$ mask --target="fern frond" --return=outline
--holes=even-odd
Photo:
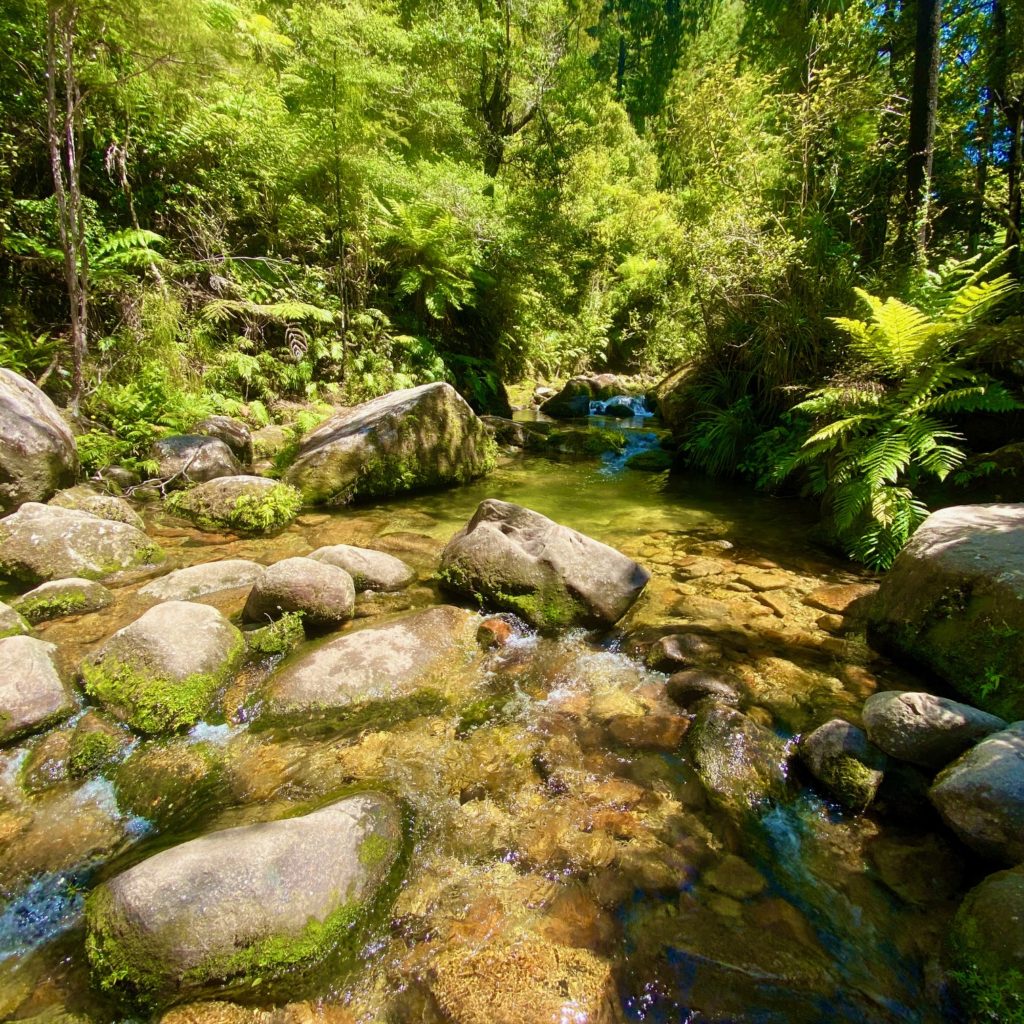
[[[958,290],[943,311],[940,321],[958,329],[975,324],[995,307],[1017,291],[1018,285],[1009,274],[1004,274],[996,279],[977,283],[969,282]]]
[[[875,486],[885,483],[895,483],[900,475],[906,468],[912,456],[912,451],[906,437],[901,433],[882,435],[865,449],[859,461],[865,479],[870,485]]]

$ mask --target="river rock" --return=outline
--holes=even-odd
[[[302,505],[301,495],[295,488],[265,477],[244,475],[234,476],[223,475],[185,490],[177,491],[167,498],[166,509],[173,514],[189,519],[202,529],[215,531],[224,530],[255,534],[264,533],[283,528],[295,519]]]
[[[705,701],[700,706],[689,733],[689,746],[695,769],[710,799],[726,810],[742,812],[758,807],[768,800],[781,798],[786,790],[789,752],[785,743],[771,731],[735,709],[712,701]]]
[[[586,376],[578,376],[569,380],[556,395],[550,398],[541,405],[540,411],[546,415],[556,418],[571,418],[584,417],[589,414],[591,400],[607,400],[620,396],[627,397],[634,389],[628,378],[620,378],[613,374],[598,374]],[[634,415],[631,409],[628,415]]]
[[[237,459],[244,465],[250,465],[254,455],[252,436],[248,427],[239,420],[220,415],[211,415],[195,425],[191,432],[196,435],[204,435],[218,439],[228,446]]]
[[[884,776],[884,755],[870,743],[864,731],[841,719],[832,719],[815,729],[801,740],[798,750],[801,758],[813,776],[845,807],[855,813],[861,813],[872,803]]]
[[[492,469],[494,443],[486,428],[462,397],[447,383],[437,382],[388,394],[336,415],[306,436],[284,479],[299,489],[307,503],[339,505],[357,498],[385,496],[475,479]]]
[[[0,640],[0,745],[5,745],[23,735],[37,731],[73,714],[76,705],[58,670],[56,645],[28,636],[13,636]]]
[[[0,513],[12,512],[26,502],[44,502],[60,488],[74,484],[79,468],[76,445],[71,431],[52,402],[40,389],[12,370],[0,367]]]
[[[118,718],[144,734],[172,732],[195,723],[207,713],[217,689],[227,681],[245,651],[241,632],[215,609],[203,604],[179,601],[170,601],[154,606],[129,625],[119,630],[81,665],[86,691],[105,705]]]
[[[672,369],[655,387],[653,393],[657,411],[663,423],[671,430],[673,435],[682,435],[692,417],[701,410],[696,386],[699,376],[699,367],[691,362]]]
[[[0,639],[11,636],[31,634],[31,628],[28,622],[12,607],[0,601]]]
[[[702,635],[697,632],[691,631],[662,637],[651,646],[646,659],[649,667],[662,671],[673,671],[716,663],[721,660],[723,651],[720,644],[712,637]]]
[[[352,577],[344,570],[333,564],[304,557],[296,557],[282,560],[268,567],[254,584],[245,605],[244,616],[248,621],[259,622],[276,619],[289,612],[301,612],[305,622],[314,627],[338,625],[352,618],[355,602],[355,588]]]
[[[441,575],[446,587],[515,613],[536,627],[561,628],[574,625],[597,626],[614,624],[633,605],[651,577],[647,570],[618,551],[521,506],[489,498],[481,503],[467,526],[453,537],[441,556]]]
[[[969,847],[986,856],[1006,864],[1024,862],[1024,722],[1017,722],[1007,729],[989,736],[940,773],[929,791],[929,797],[945,821]]]
[[[898,557],[890,572],[884,577],[869,614],[868,639],[876,648],[935,673],[971,704],[1010,720],[1024,718],[1024,504],[989,504],[946,508],[930,515]]]
[[[522,423],[496,416],[486,415],[481,418],[494,437],[498,444],[507,447],[528,450],[543,450],[547,431],[539,429],[533,424]]]
[[[187,601],[223,590],[251,587],[265,572],[265,566],[247,559],[226,559],[190,566],[176,570],[145,585],[139,591],[139,595],[147,599],[159,601],[176,600]]]
[[[378,711],[392,716],[404,709],[414,714],[419,707],[436,706],[441,696],[455,683],[459,662],[466,663],[475,647],[476,616],[464,610],[448,606],[441,606],[403,616],[386,624],[371,626],[332,640],[285,666],[268,682],[259,720],[268,724],[313,721],[318,718],[339,722],[366,717]]]
[[[144,530],[145,525],[142,519],[125,499],[109,494],[101,493],[86,485],[80,485],[60,491],[50,499],[49,504],[65,508],[88,512],[98,517],[128,524],[140,530]]]
[[[309,557],[338,567],[346,571],[351,577],[357,590],[392,591],[403,589],[415,579],[415,574],[411,568],[398,558],[383,552],[346,545],[333,545],[316,549]]]
[[[242,474],[242,467],[228,446],[217,438],[199,435],[173,435],[154,442],[151,455],[158,464],[158,476],[165,481],[173,481],[174,486],[182,487],[190,483],[199,483],[221,477]]]
[[[103,988],[122,988],[126,983],[151,1002],[167,1001],[181,991],[234,982],[240,985],[269,980],[315,964],[341,946],[355,947],[359,926],[392,870],[402,846],[401,814],[392,799],[378,793],[349,797],[306,815],[214,832],[156,854],[98,887],[87,904],[87,949],[95,977]]]
[[[1024,864],[1012,870],[998,872],[989,876],[968,893],[953,919],[948,944],[954,984],[972,1021],[987,1021],[1014,1024],[1024,1018]]]
[[[722,704],[735,705],[740,702],[740,695],[731,681],[720,674],[698,669],[689,669],[674,673],[666,682],[666,694],[679,706],[688,708],[707,698]]]
[[[68,615],[74,615],[97,611],[109,606],[113,601],[113,593],[99,582],[73,577],[46,582],[14,600],[14,607],[33,624]]]
[[[142,532],[130,525],[96,517],[90,513],[30,502],[25,504],[14,514],[0,520],[0,574],[31,583],[71,577],[102,579],[119,571],[159,562],[163,557],[162,550]]]
[[[941,768],[983,738],[1006,727],[1007,723],[995,716],[958,702],[923,692],[884,691],[871,695],[864,704],[863,718],[868,737],[878,748],[895,758],[933,769]]]

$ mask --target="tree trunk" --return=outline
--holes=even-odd
[[[1007,123],[1009,134],[1007,150],[1007,172],[1008,178],[1006,232],[1004,243],[1005,248],[1017,247],[1010,260],[1010,269],[1019,279],[1023,265],[1020,250],[1022,235],[1022,150],[1024,146],[1024,92],[1010,93],[1008,68],[1010,52],[1006,12],[1002,0],[995,0],[992,7],[992,65],[993,99]]]
[[[984,230],[985,195],[987,189],[989,165],[992,145],[994,105],[992,89],[990,85],[986,89],[984,106],[980,114],[975,140],[977,149],[977,162],[975,168],[975,200],[971,213],[968,246],[968,252],[970,256],[976,255],[981,245],[981,237]]]
[[[909,141],[906,165],[906,189],[900,227],[899,249],[902,257],[917,261],[923,254],[927,238],[927,210],[932,171],[938,99],[941,12],[941,0],[918,0],[916,26],[915,53],[910,115]]]

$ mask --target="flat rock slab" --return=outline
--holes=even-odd
[[[335,565],[349,573],[357,590],[393,591],[403,589],[415,579],[415,572],[401,560],[384,552],[347,545],[332,545],[317,549],[310,554],[309,558]]]
[[[803,597],[803,604],[832,614],[845,615],[851,612],[857,603],[865,603],[877,593],[878,584],[835,584],[817,588]]]
[[[215,832],[158,853],[100,886],[90,897],[87,909],[87,947],[94,974],[102,987],[113,988],[127,984],[154,1003],[165,1001],[182,991],[216,983],[265,981],[316,963],[342,945],[354,946],[360,924],[395,864],[403,842],[400,810],[390,798],[377,793],[350,797],[303,816]]]
[[[178,600],[187,601],[219,591],[251,586],[265,573],[265,567],[256,562],[244,559],[227,559],[186,567],[172,572],[143,586],[139,591],[140,596],[157,601]]]
[[[971,704],[1011,721],[1024,717],[1024,504],[992,504],[950,507],[933,513],[921,526],[883,579],[869,614],[868,637],[873,646],[915,666],[931,670]]]
[[[945,821],[970,848],[1009,866],[1024,861],[1024,722],[1018,722],[1003,731],[990,735],[939,774],[928,795]]]
[[[307,435],[284,479],[301,490],[304,500],[316,504],[343,504],[357,498],[384,496],[448,484],[465,482],[487,473],[492,468],[494,443],[486,428],[462,397],[447,383],[437,382],[388,394],[337,415]]]
[[[467,526],[453,537],[441,556],[441,574],[446,586],[457,592],[481,598],[484,603],[513,612],[535,626],[552,629],[575,625],[598,626],[615,624],[635,602],[651,577],[646,569],[618,551],[527,508],[489,498],[481,503]]]
[[[0,520],[0,574],[31,583],[70,577],[102,579],[117,572],[159,562],[164,557],[161,549],[142,532],[131,525],[100,518],[87,512],[27,502],[16,513]]]
[[[101,701],[115,716],[140,732],[151,734],[172,732],[195,723],[210,710],[212,699],[237,666],[245,649],[241,632],[218,611],[204,604],[169,600],[150,609],[129,625],[119,630],[82,664],[82,674],[87,693]]]
[[[75,441],[70,429],[51,400],[37,387],[18,374],[6,368],[0,368],[0,514],[13,511],[26,502],[44,502],[60,488],[71,486],[75,481],[79,466]]]
[[[938,769],[948,764],[971,746],[992,733],[1005,729],[1007,723],[998,717],[953,700],[922,692],[883,691],[870,696],[864,704],[863,719],[870,741],[891,757],[929,768]]]
[[[76,705],[58,670],[56,662],[57,646],[29,636],[12,636],[0,640],[0,745],[41,729],[70,715],[76,710]]]
[[[86,485],[79,485],[58,492],[50,499],[49,504],[71,509],[88,512],[100,518],[113,520],[127,524],[144,531],[145,525],[141,517],[124,498],[102,493]]]
[[[476,650],[475,635],[479,617],[462,609],[441,606],[403,616],[383,625],[369,627],[329,641],[311,653],[286,663],[278,674],[269,681],[259,716],[262,723],[315,721],[318,717],[343,722],[375,706],[387,713],[397,709],[400,701],[416,703],[416,699],[436,699],[458,684],[460,664],[467,664]]]
[[[71,577],[44,583],[18,598],[14,602],[14,606],[29,622],[36,623],[68,615],[84,614],[108,607],[113,601],[113,593],[100,583],[87,579]]]

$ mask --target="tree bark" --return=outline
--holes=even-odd
[[[1019,279],[1023,265],[1020,249],[1022,242],[1022,175],[1024,171],[1024,92],[1012,93],[1009,84],[1009,44],[1006,12],[1002,2],[995,0],[992,9],[993,46],[992,51],[992,76],[994,100],[1006,122],[1009,130],[1007,153],[1007,174],[1008,178],[1006,231],[1003,248],[1017,247],[1010,260],[1010,269]]]

